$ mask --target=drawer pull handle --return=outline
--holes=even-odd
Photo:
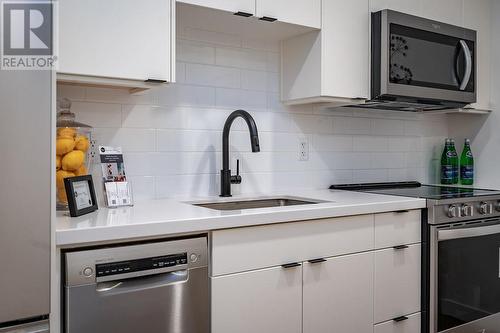
[[[407,245],[400,245],[392,247],[396,250],[401,250],[409,248],[409,246]]]
[[[143,82],[150,83],[164,83],[168,82],[166,80],[156,79],[149,78],[147,79]]]
[[[259,20],[269,22],[273,22],[277,21],[277,18],[270,17],[266,16],[262,16],[264,17],[259,18]]]
[[[247,12],[239,11],[235,13],[234,14],[234,15],[244,17],[251,17],[254,15],[252,14]]]
[[[294,263],[283,264],[282,267],[286,269],[291,268],[297,267],[302,265],[300,264],[302,263],[296,263],[298,262]]]
[[[316,259],[312,259],[307,261],[311,264],[314,264],[321,263],[326,261],[326,259],[322,258],[318,258]]]
[[[400,211],[396,211],[393,213],[400,214],[409,213],[409,210],[398,210]]]
[[[395,322],[400,322],[410,319],[406,316],[399,316],[401,317],[397,317],[392,320]]]

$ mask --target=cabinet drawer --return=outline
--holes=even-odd
[[[396,321],[392,320],[378,324],[374,326],[374,333],[421,333],[421,313],[416,313],[405,317],[409,318],[401,321]]]
[[[420,311],[421,277],[421,248],[420,244],[415,244],[403,249],[388,249],[375,251],[374,297],[375,301],[374,305],[375,309],[375,323],[380,323],[401,316],[418,312]]]
[[[285,223],[261,226],[213,231],[212,236],[212,276],[227,274],[255,269],[280,265],[287,263],[305,261],[310,259],[340,255],[369,250],[373,249],[374,230],[373,225],[373,215],[362,215],[358,216]]]
[[[406,244],[419,243],[421,240],[421,210],[412,210],[410,211],[385,213],[379,214],[375,214],[375,248],[383,248]]]

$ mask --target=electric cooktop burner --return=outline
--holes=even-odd
[[[491,195],[500,195],[500,191],[462,187],[427,185],[420,184],[419,182],[390,182],[388,183],[375,183],[353,184],[342,184],[330,186],[330,189],[357,191],[371,193],[410,197],[440,200],[441,199],[463,198],[470,197],[475,197]]]

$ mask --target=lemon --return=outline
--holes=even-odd
[[[88,150],[89,146],[89,141],[87,137],[83,136],[77,136],[75,139],[75,149],[78,150],[85,152]]]
[[[56,170],[59,170],[61,167],[61,158],[60,156],[56,156]]]
[[[76,130],[75,128],[67,127],[63,127],[65,128],[61,128],[57,129],[57,136],[60,137],[70,138],[74,138],[76,134]]]
[[[58,200],[63,203],[68,203],[67,196],[64,186],[63,188],[58,188],[57,193]]]
[[[61,156],[73,150],[75,145],[74,139],[65,137],[61,137],[56,140],[56,154],[60,156]]]
[[[62,161],[62,169],[68,171],[74,171],[81,167],[84,162],[85,156],[84,152],[77,150],[75,150],[70,152],[63,156]]]
[[[78,176],[88,175],[88,171],[85,165],[83,164],[75,171],[75,175]]]
[[[60,170],[56,172],[56,185],[58,189],[58,190],[63,189],[64,189],[64,179],[70,177],[74,177],[75,175],[75,173],[66,171],[64,170]]]

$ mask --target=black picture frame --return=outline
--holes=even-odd
[[[69,177],[64,179],[64,183],[68,202],[68,206],[70,213],[70,217],[76,217],[90,213],[98,210],[98,206],[96,198],[94,185],[91,175],[85,175],[83,176]],[[74,184],[83,181],[88,182],[89,193],[91,202],[91,206],[80,209],[79,210],[77,206],[76,195],[74,188]]]

